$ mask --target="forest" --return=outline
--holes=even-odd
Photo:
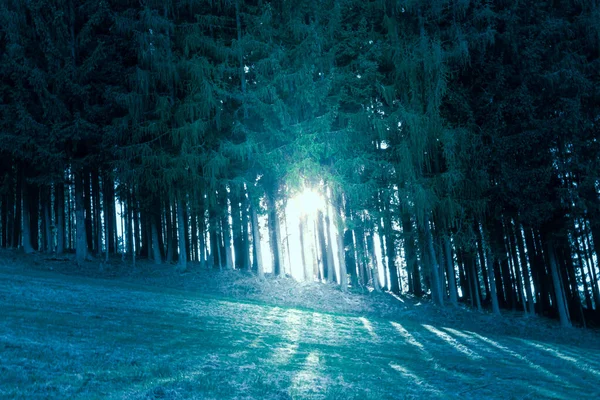
[[[28,253],[73,254],[78,265],[119,256],[132,265],[142,260],[172,265],[173,271],[184,272],[196,268],[249,271],[262,278],[265,274],[340,286],[341,291],[357,288],[416,296],[443,308],[460,304],[499,315],[507,311],[555,318],[565,327],[600,324],[600,3],[593,0],[1,0],[0,5],[0,246]]]

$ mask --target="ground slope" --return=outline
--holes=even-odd
[[[165,399],[191,398],[204,399],[406,399],[418,398],[563,399],[600,398],[600,352],[593,339],[568,341],[499,334],[477,328],[456,329],[429,319],[424,322],[414,315],[403,318],[382,318],[369,315],[318,312],[204,296],[187,291],[116,281],[67,276],[54,273],[0,268],[0,398]],[[566,333],[577,336],[578,329]]]

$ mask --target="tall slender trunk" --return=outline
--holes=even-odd
[[[278,234],[277,234],[279,222],[276,204],[274,194],[268,192],[267,196],[268,218],[269,238],[271,250],[273,270],[273,274],[277,276],[281,275],[282,270],[281,265],[281,257],[280,244],[278,240]]]
[[[134,239],[132,215],[132,202],[130,189],[131,188],[127,187],[127,192],[124,203],[125,217],[125,227],[124,231],[126,240],[126,252],[128,257],[132,257],[132,261],[134,260],[133,255],[136,250],[134,243]]]
[[[519,258],[517,252],[515,236],[516,236],[516,230],[511,221],[507,219],[506,223],[508,242],[510,247],[510,251],[515,273],[514,274],[514,282],[517,288],[518,295],[521,301],[521,304],[524,312],[528,311],[527,305],[527,301],[532,299],[528,298],[526,300],[524,293],[522,276],[521,271],[521,267],[519,262]],[[522,266],[526,269],[526,264]]]
[[[535,308],[534,299],[531,287],[531,280],[529,271],[528,254],[526,254],[523,238],[521,230],[521,226],[515,221],[515,230],[516,242],[519,252],[523,275],[525,288],[525,293],[527,297],[527,312],[533,315],[535,312]]]
[[[484,243],[482,235],[480,229],[479,222],[476,222],[473,228],[476,234],[477,242],[477,250],[482,271],[482,278],[484,283],[485,293],[485,297],[488,301],[490,297],[490,291],[488,274],[488,270],[486,264],[487,259],[485,254]]]
[[[52,222],[51,213],[52,204],[51,201],[51,186],[47,186],[43,188],[42,205],[43,218],[44,234],[44,251],[49,253],[54,251],[53,246]]]
[[[197,217],[198,227],[199,244],[200,260],[201,265],[203,266],[207,259],[206,248],[206,231],[205,208],[204,195],[202,192],[199,196]]]
[[[13,247],[13,243],[16,239],[13,237],[16,223],[15,218],[15,183],[11,180],[9,183],[11,189],[9,193],[5,198],[6,202],[7,213],[6,224],[6,247]]]
[[[69,251],[75,248],[75,235],[76,237],[75,228],[75,193],[74,184],[75,174],[72,172],[70,178],[73,179],[73,184],[69,184],[67,187],[67,197],[66,201],[67,207],[67,212],[66,217],[67,225],[66,246]]]
[[[56,254],[62,254],[65,249],[65,203],[64,192],[65,188],[63,183],[59,183],[55,185],[55,204],[56,226],[56,233],[57,237],[56,244]]]
[[[151,226],[152,246],[152,250],[153,260],[155,264],[161,264],[162,260],[160,248],[159,237],[158,226],[159,216],[154,214],[149,214],[150,222]]]
[[[85,224],[87,245],[89,252],[96,253],[94,246],[93,233],[92,206],[92,192],[91,187],[90,172],[87,169],[83,175],[84,193],[85,217]]]
[[[582,279],[582,283],[584,287],[584,295],[586,303],[587,310],[593,310],[594,308],[592,302],[592,298],[590,294],[591,290],[587,282],[586,275],[586,269],[583,267],[588,267],[589,272],[589,266],[586,260],[582,259],[580,247],[578,245],[577,251],[579,262],[579,267]],[[597,305],[599,303],[593,302]]]
[[[20,168],[16,167],[16,188],[15,192],[16,194],[15,205],[15,209],[13,229],[12,243],[11,247],[16,248],[20,247],[21,239],[22,216],[23,206],[23,174]]]
[[[401,212],[401,221],[402,225],[404,250],[406,258],[407,272],[411,277],[412,289],[412,293],[419,298],[423,294],[421,282],[421,278],[417,258],[417,253],[415,247],[415,239],[413,233],[412,221],[408,212]]]
[[[473,296],[477,310],[481,311],[482,310],[480,290],[480,287],[478,279],[478,275],[476,266],[477,264],[475,259],[472,254],[468,254],[468,258],[467,265],[469,268],[469,273],[471,277],[472,290]]]
[[[176,250],[174,244],[175,234],[174,229],[175,221],[173,221],[172,216],[173,215],[172,210],[171,201],[167,198],[165,201],[165,208],[164,212],[165,218],[167,248],[166,261],[169,263],[173,262],[175,258],[175,252]]]
[[[39,229],[40,221],[40,187],[37,185],[29,185],[30,192],[28,193],[29,201],[29,209],[30,231],[31,244],[34,250],[36,251],[40,250],[40,233]]]
[[[317,215],[317,231],[319,246],[321,253],[321,257],[323,268],[323,278],[329,282],[329,277],[330,269],[328,261],[328,251],[326,243],[324,227],[324,215],[322,210],[318,210]]]
[[[530,267],[535,299],[535,303],[539,306],[538,312],[542,314],[542,311],[547,309],[546,300],[545,302],[546,297],[544,291],[544,284],[540,277],[539,271],[540,269],[540,263],[542,263],[541,257],[538,253],[538,249],[536,249],[534,235],[532,229],[524,227],[525,244]]]
[[[249,212],[249,205],[248,198],[244,192],[242,195],[242,207],[241,211],[242,221],[242,242],[244,250],[243,251],[243,259],[244,261],[241,267],[246,270],[249,270],[251,261],[250,258],[250,240],[249,219],[250,221]]]
[[[116,215],[114,193],[113,195],[114,188],[114,184],[109,171],[105,169],[102,180],[103,200],[103,205],[105,229],[106,251],[110,254],[116,254]]]
[[[443,240],[444,251],[446,271],[448,284],[449,294],[450,303],[456,306],[458,302],[458,295],[456,283],[456,278],[453,259],[452,255],[452,251],[450,238],[447,235]]]
[[[561,281],[558,263],[557,263],[555,250],[550,238],[546,238],[546,250],[548,257],[551,273],[554,289],[555,291],[556,305],[558,312],[561,326],[565,327],[569,327],[571,326],[569,314],[566,304],[566,300],[563,285]]]
[[[291,277],[293,268],[292,264],[290,246],[290,237],[288,223],[287,216],[285,212],[283,215],[283,222],[285,229],[285,235],[286,251],[287,261],[289,269],[288,273]]]
[[[184,208],[186,207],[184,198],[182,199],[183,195],[179,194],[176,199],[177,215],[178,239],[177,241],[179,254],[178,255],[178,269],[181,271],[185,271],[187,268],[187,260],[186,241],[185,239],[187,235],[185,228],[185,215]]]
[[[100,174],[98,170],[92,170],[91,183],[92,183],[93,207],[94,230],[95,246],[95,250],[98,255],[102,252],[102,245],[103,241],[102,234],[103,230],[102,226],[101,209],[100,177]]]
[[[390,210],[387,201],[383,201],[384,219],[384,226],[386,238],[386,249],[388,261],[388,268],[390,283],[390,291],[396,294],[400,294],[400,289],[398,271],[398,267],[396,263],[396,243],[395,232],[392,226],[392,219]]]
[[[344,233],[344,222],[339,214],[340,210],[338,208],[338,214],[336,219],[337,233],[338,255],[339,263],[340,285],[342,291],[347,291],[348,287],[347,268],[345,263],[344,244],[344,239],[343,241]]]
[[[300,245],[301,259],[303,274],[303,280],[308,281],[311,275],[307,264],[306,255],[306,250],[305,252],[306,246],[305,236],[306,228],[306,216],[302,215],[299,220],[299,237]]]
[[[350,285],[354,287],[357,285],[357,266],[355,254],[355,249],[353,237],[353,229],[346,229],[344,233],[343,241],[344,245],[344,250],[345,262]],[[346,220],[350,221],[349,225],[353,227],[354,223],[351,210],[346,202],[345,210],[341,209],[345,212]]]
[[[430,269],[432,299],[434,303],[439,306],[443,306],[443,299],[440,280],[439,267],[437,260],[433,243],[433,237],[428,218],[424,222],[425,237],[426,243],[425,243],[429,257]]]
[[[233,267],[231,245],[231,234],[229,220],[228,204],[226,192],[224,189],[223,201],[222,206],[224,211],[221,218],[221,222],[224,246],[225,266],[226,269],[232,269]]]
[[[337,276],[335,268],[334,256],[333,249],[333,244],[331,232],[331,227],[330,206],[326,204],[325,217],[325,227],[327,243],[327,266],[328,264],[327,281],[330,282],[337,282]]]
[[[241,217],[240,198],[239,193],[233,191],[230,193],[231,213],[231,221],[233,245],[233,251],[235,255],[235,268],[242,269],[244,262],[244,254],[243,237]]]
[[[251,217],[252,223],[252,229],[254,252],[256,264],[256,270],[260,279],[264,278],[264,269],[262,259],[261,239],[260,234],[260,228],[258,218],[258,214],[255,205],[251,203],[250,208]]]
[[[375,246],[374,233],[373,229],[367,237],[367,245],[368,257],[371,262],[370,269],[371,267],[371,274],[372,284],[375,290],[379,292],[382,288],[379,279],[379,271],[378,260],[376,255]]]
[[[590,284],[592,288],[592,292],[597,311],[600,309],[600,291],[597,271],[594,263],[594,259],[592,255],[593,251],[590,240],[589,239],[589,235],[586,233],[589,227],[586,220],[585,221],[583,242],[586,254],[589,261],[588,266],[590,277]],[[600,261],[600,255],[597,250],[596,255],[596,262]]]
[[[75,225],[76,223],[75,233],[76,237],[75,242],[76,258],[77,264],[81,266],[87,257],[87,248],[85,220],[85,211],[84,188],[84,182],[82,174],[79,170],[74,172],[75,200]]]
[[[496,283],[496,276],[498,267],[497,263],[494,259],[490,250],[485,253],[487,253],[487,263],[489,266],[489,275],[488,273],[490,288],[490,292],[492,307],[492,312],[497,315],[500,315],[500,310],[498,298],[496,291],[497,286]]]
[[[2,195],[0,199],[1,204],[0,215],[1,237],[1,241],[0,245],[2,248],[6,248],[8,242],[7,238],[8,228],[7,230],[8,222],[8,206],[7,204],[9,195]]]
[[[31,184],[25,183],[21,186],[23,187],[22,198],[23,207],[22,208],[22,216],[23,220],[22,225],[22,245],[24,252],[29,254],[34,252],[34,247],[32,246],[31,223],[31,203],[30,196],[32,191],[31,188]]]
[[[365,287],[368,281],[367,272],[367,268],[368,268],[365,264],[367,259],[366,254],[365,238],[364,221],[357,215],[359,219],[358,226],[354,229],[357,254],[359,277],[359,284]]]

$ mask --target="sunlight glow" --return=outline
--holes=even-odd
[[[313,190],[307,188],[296,196],[290,199],[286,211],[289,209],[294,212],[302,216],[306,215],[310,216],[315,214],[319,210],[323,210],[325,207],[325,202],[322,196]]]
[[[286,262],[290,264],[288,269],[294,278],[301,281],[305,280],[312,281],[314,272],[323,270],[323,261],[321,255],[321,250],[317,238],[318,211],[326,212],[327,205],[323,196],[316,190],[306,187],[304,190],[288,200],[285,209],[285,216],[282,220],[281,232],[284,232],[285,245],[283,246]],[[305,245],[301,247],[301,238]]]
[[[420,377],[406,368],[393,362],[389,362],[389,366],[393,369],[414,382],[422,388],[429,392],[432,392],[438,395],[442,394],[439,390],[429,384],[425,379]]]
[[[523,356],[493,340],[474,332],[466,331],[467,333],[492,346],[497,349],[502,351],[511,356],[525,363],[530,366],[533,370],[537,371],[546,376],[552,379],[561,382],[562,378],[551,372],[541,366],[530,361],[527,357]]]
[[[562,360],[570,363],[577,368],[585,372],[589,373],[598,377],[600,377],[600,372],[595,369],[590,365],[581,359],[577,359],[568,355],[562,353],[558,350],[549,346],[523,339],[517,338],[521,342],[540,350],[548,353]]]
[[[452,346],[458,351],[462,353],[472,360],[480,360],[484,358],[478,354],[457,341],[457,340],[453,338],[448,334],[430,325],[423,324],[422,326],[429,331],[437,336],[441,339],[445,341]]]
[[[370,322],[370,321],[363,317],[360,317],[359,319],[367,330],[370,335],[375,339],[378,339],[378,337],[373,328]]]
[[[423,345],[419,342],[400,324],[396,322],[391,321],[392,326],[401,334],[401,336],[405,338],[408,343],[417,347],[421,350],[425,352],[427,352],[426,351]]]

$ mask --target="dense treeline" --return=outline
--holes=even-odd
[[[343,287],[360,285],[430,297],[436,304],[467,302],[476,308],[509,309],[558,317],[563,325],[585,324],[600,307],[598,250],[600,246],[599,167],[600,79],[600,11],[597,1],[372,0],[217,1],[203,0],[4,0],[0,6],[0,246],[55,253],[75,251],[78,262],[115,253],[176,263],[184,271],[189,260],[218,268],[250,269],[264,274],[262,251],[268,250],[273,274],[288,274],[293,263],[302,263],[303,278],[337,282]],[[327,200],[312,222],[300,216],[301,260],[291,259],[286,208],[290,198],[307,186],[319,192]]]

